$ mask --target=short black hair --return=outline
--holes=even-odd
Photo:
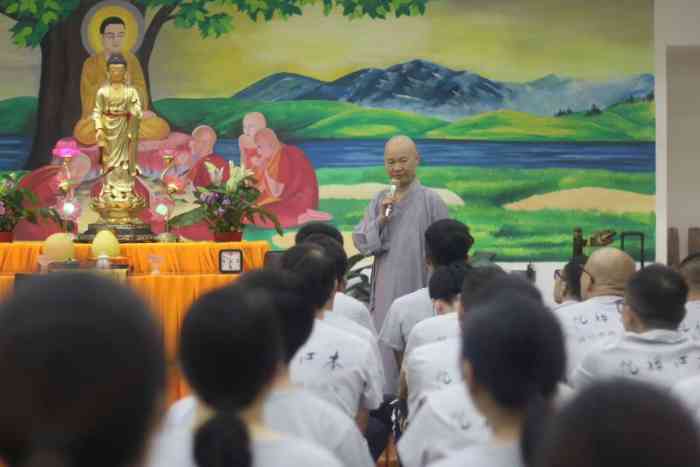
[[[587,387],[568,403],[548,422],[536,452],[534,465],[538,467],[616,467],[620,466],[653,467],[661,466],[696,467],[700,458],[700,435],[693,417],[681,403],[659,387],[631,380],[614,379],[595,383]]]
[[[688,294],[688,287],[681,274],[668,267],[661,265],[651,265],[635,273],[627,283],[626,292],[626,299],[629,305],[645,325],[651,328],[670,329],[677,329],[685,317],[686,311],[685,306]]]
[[[465,276],[472,267],[465,263],[454,263],[449,266],[444,266],[440,267],[433,272],[429,281],[429,295],[432,300],[443,300],[451,303],[462,291],[462,287]]]
[[[58,457],[49,464],[82,466],[97,465],[116,467],[137,463],[145,447],[147,437],[158,414],[166,383],[166,362],[161,327],[154,315],[134,291],[111,280],[87,273],[55,273],[27,278],[0,307],[0,372],[2,379],[0,406],[0,455],[8,465],[40,465],[36,458],[48,452]]]
[[[99,30],[101,35],[105,33],[106,28],[111,25],[121,25],[125,27],[126,27],[126,23],[125,22],[122,18],[114,16],[112,16],[103,20],[100,26]]]
[[[295,244],[301,243],[308,237],[312,235],[322,234],[331,237],[343,246],[344,244],[344,240],[342,234],[339,229],[332,224],[320,221],[313,221],[302,226],[295,235]]]
[[[587,260],[587,256],[576,256],[569,261],[564,267],[562,271],[562,279],[566,285],[570,295],[580,301],[582,299],[581,292],[581,281],[580,279]]]
[[[511,290],[503,290],[493,299],[479,303],[472,308],[464,326],[462,355],[471,365],[475,381],[486,389],[497,404],[511,410],[526,409],[533,400],[549,399],[556,394],[558,383],[564,379],[566,360],[564,335],[557,318],[540,302],[531,299]]]
[[[272,299],[269,294],[259,289],[249,290],[234,284],[203,295],[191,306],[184,319],[180,335],[180,359],[185,376],[198,397],[214,409],[234,411],[244,408],[253,402],[262,389],[271,381],[282,358],[281,334]]]
[[[523,297],[538,303],[544,304],[543,298],[541,292],[533,283],[521,276],[510,274],[506,274],[502,276],[497,276],[491,281],[487,283],[477,292],[472,294],[471,301],[472,306],[495,298],[504,293],[516,294]]]
[[[441,219],[431,224],[427,229],[424,236],[425,242],[426,256],[432,263],[435,268],[442,266],[446,266],[454,262],[466,261],[474,240],[465,224],[453,219]]]
[[[336,283],[336,267],[334,262],[326,253],[322,246],[311,243],[303,243],[286,250],[282,256],[280,263],[281,268],[295,273],[302,280],[305,295],[310,301],[316,311],[321,310],[334,292]]]
[[[346,253],[341,244],[331,237],[323,234],[313,234],[306,237],[305,238],[302,243],[311,243],[321,246],[328,257],[332,259],[335,265],[335,274],[336,278],[339,283],[345,280],[348,268],[348,258]]]
[[[301,280],[291,271],[265,269],[248,272],[242,275],[236,284],[247,291],[260,289],[266,292],[270,296],[279,319],[284,346],[285,362],[289,363],[297,352],[307,342],[312,330],[315,317],[315,311],[313,306],[305,296]]]
[[[482,266],[473,267],[466,272],[462,286],[461,297],[462,307],[466,312],[472,304],[474,296],[489,286],[491,282],[498,278],[506,277],[507,273],[499,266],[495,264],[491,264]]]

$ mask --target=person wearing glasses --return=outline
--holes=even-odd
[[[616,303],[623,298],[626,283],[634,273],[636,266],[632,257],[619,249],[609,247],[596,250],[581,269],[581,279],[580,279],[582,302],[555,310],[564,330],[567,342],[568,370],[567,376],[571,376],[586,354],[608,339],[614,339],[624,331]]]
[[[554,301],[557,305],[555,309],[561,308],[581,302],[581,284],[580,280],[587,257],[583,256],[578,256],[571,259],[562,269],[558,269],[554,271],[555,286],[553,295]]]
[[[576,370],[570,383],[578,389],[592,382],[613,377],[622,377],[652,383],[666,389],[680,381],[700,374],[700,344],[682,333],[678,329],[686,314],[685,305],[688,293],[688,288],[682,276],[670,268],[660,265],[652,265],[636,273],[628,282],[625,297],[616,303],[626,332],[616,342],[589,353]]]

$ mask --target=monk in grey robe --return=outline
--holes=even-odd
[[[415,143],[405,135],[390,138],[385,147],[385,168],[397,190],[392,197],[389,189],[379,192],[372,201],[363,219],[353,232],[353,243],[362,254],[374,256],[370,309],[377,329],[381,329],[388,310],[394,299],[427,286],[428,278],[424,234],[429,225],[436,221],[449,216],[447,207],[437,193],[422,186],[416,178],[416,171],[420,158]],[[389,358],[384,358],[385,365],[396,366],[393,356],[389,351]],[[387,207],[391,205],[390,213],[387,217]],[[393,371],[387,369],[387,378]]]

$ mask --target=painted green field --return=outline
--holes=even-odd
[[[611,188],[652,195],[655,191],[655,174],[633,174],[596,170],[570,170],[548,169],[544,170],[486,169],[467,167],[431,167],[419,169],[419,177],[426,186],[450,189],[464,199],[466,205],[450,207],[450,214],[470,226],[476,241],[475,251],[491,251],[498,254],[498,259],[504,261],[562,261],[571,256],[571,238],[574,227],[581,227],[586,235],[603,229],[644,232],[650,249],[646,252],[646,259],[654,258],[655,218],[654,214],[607,214],[594,211],[548,210],[532,212],[515,212],[504,209],[502,205],[534,195],[565,189],[588,187]],[[341,230],[350,231],[361,219],[368,204],[365,200],[325,199],[320,202],[320,209],[334,214],[334,222]],[[352,184],[368,182],[386,182],[386,176],[381,167],[365,169],[321,169],[317,171],[319,184]],[[271,239],[272,232],[253,229],[246,233],[246,239]]]
[[[559,117],[539,116],[506,110],[486,113],[454,122],[450,122],[413,113],[380,109],[371,109],[348,103],[328,101],[255,102],[225,98],[206,99],[165,99],[154,102],[155,110],[169,121],[174,129],[189,132],[198,125],[205,124],[213,127],[222,138],[236,138],[242,133],[242,119],[247,112],[260,111],[266,115],[269,127],[274,129],[284,140],[321,139],[387,138],[398,133],[406,134],[415,138],[434,139],[508,141],[593,141],[597,142],[638,141],[653,141],[655,137],[655,106],[653,102],[620,103],[605,110],[600,115],[590,116],[580,113]],[[36,98],[23,97],[0,101],[0,134],[8,135],[29,134],[33,126],[36,110]]]

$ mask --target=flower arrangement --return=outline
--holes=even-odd
[[[19,186],[19,182],[21,178],[17,173],[12,172],[0,174],[0,231],[5,232],[11,232],[21,220],[25,219],[36,224],[39,215],[45,216],[48,214],[41,210],[28,208],[27,205],[35,206],[39,203],[33,192]]]
[[[255,224],[257,217],[262,220],[268,220],[273,223],[278,233],[283,234],[281,226],[275,215],[266,209],[256,204],[261,193],[256,186],[256,181],[251,171],[229,162],[229,178],[224,180],[224,167],[219,168],[209,162],[204,162],[212,182],[205,187],[196,187],[194,192],[195,198],[195,203],[198,207],[171,220],[171,225],[176,226],[188,225],[204,220],[215,234],[221,234],[231,232],[242,232],[246,223]]]

